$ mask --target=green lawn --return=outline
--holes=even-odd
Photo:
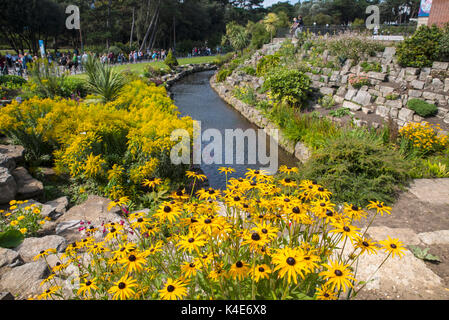
[[[163,63],[163,61],[156,62],[144,63],[128,64],[120,65],[114,67],[115,70],[119,71],[128,70],[140,74],[142,74],[147,66],[150,65],[156,68],[162,68],[168,70],[168,66]],[[211,63],[215,60],[216,56],[205,56],[203,57],[199,57],[185,58],[177,59],[180,65],[192,64]],[[73,75],[70,77],[84,78],[87,76],[84,74],[79,74]]]

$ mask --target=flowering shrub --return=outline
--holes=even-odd
[[[299,70],[280,69],[275,72],[270,73],[267,77],[264,84],[264,88],[270,91],[270,96],[274,98],[276,102],[281,102],[293,107],[301,107],[311,92],[311,81],[309,77]]]
[[[141,192],[141,184],[144,179],[158,175],[175,179],[177,174],[182,175],[182,165],[174,168],[169,161],[170,148],[178,142],[169,140],[173,130],[183,128],[192,133],[192,123],[190,117],[178,118],[178,110],[163,88],[147,85],[141,81],[136,81],[126,85],[122,93],[115,101],[105,104],[93,104],[79,103],[73,100],[53,99],[33,99],[25,101],[21,104],[14,102],[0,110],[0,130],[20,143],[33,155],[41,158],[43,153],[49,157],[53,156],[55,167],[59,173],[68,173],[72,177],[82,181],[91,180],[103,187],[103,192],[114,198],[126,195],[133,196]]]
[[[386,251],[384,262],[390,257],[402,256],[404,248],[398,240],[389,238],[378,243],[368,238],[354,223],[366,219],[371,223],[377,215],[390,214],[391,209],[380,202],[371,202],[368,208],[372,213],[349,203],[339,207],[331,201],[332,194],[323,187],[311,181],[294,181],[290,176],[299,169],[284,167],[282,176],[276,179],[260,171],[249,169],[245,178],[227,180],[227,190],[201,189],[194,198],[183,190],[173,193],[170,200],[161,204],[157,210],[148,214],[138,212],[129,214],[129,201],[125,198],[112,202],[110,206],[122,206],[123,221],[102,226],[90,226],[83,230],[84,238],[69,245],[64,253],[58,256],[59,265],[48,265],[54,272],[43,282],[44,290],[38,299],[65,298],[56,280],[65,274],[68,267],[73,266],[79,270],[79,285],[72,291],[79,299],[336,299],[345,293],[349,298],[355,296],[365,284],[356,280],[356,263],[360,256],[376,254],[381,250]],[[204,175],[186,172],[195,181],[205,179]],[[46,260],[50,252],[46,251],[36,256]],[[233,169],[221,168],[226,177]]]
[[[0,210],[0,247],[16,247],[23,239],[25,237],[35,236],[37,232],[41,227],[49,218],[43,218],[41,215],[41,207],[39,207],[35,204],[27,204],[28,200],[22,201],[11,200],[9,210]]]
[[[405,139],[409,148],[415,149],[425,154],[437,152],[449,147],[449,136],[439,134],[440,129],[439,125],[434,125],[427,123],[410,123],[405,126],[399,131],[400,135]]]
[[[364,76],[361,76],[351,75],[348,80],[349,84],[353,87],[357,89],[359,89],[363,86],[366,85],[370,85],[370,83],[368,77]]]

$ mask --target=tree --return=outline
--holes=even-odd
[[[58,36],[64,30],[65,20],[64,8],[60,5],[52,1],[48,0],[33,1],[21,0],[10,1],[6,0],[1,0],[0,21],[0,30],[13,49],[18,53],[26,48],[36,55],[38,54],[38,40],[44,40],[46,47],[49,38]]]
[[[270,38],[272,42],[273,36],[273,35],[276,31],[280,22],[278,15],[274,13],[269,13],[264,19],[262,22],[265,26],[267,30],[270,34]]]
[[[226,27],[226,34],[223,38],[223,42],[222,43],[223,45],[228,41],[233,48],[242,52],[243,55],[243,50],[249,45],[250,41],[249,33],[247,31],[243,26],[239,25],[234,22],[230,22]]]

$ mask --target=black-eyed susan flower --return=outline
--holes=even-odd
[[[392,257],[396,256],[396,255],[400,258],[404,255],[405,255],[404,251],[406,250],[402,242],[397,239],[393,239],[388,236],[386,240],[378,242],[382,245],[382,249],[386,251],[388,253],[392,255]]]
[[[154,178],[144,179],[142,185],[151,188],[155,189],[154,188],[162,183],[162,179],[152,177]]]
[[[367,214],[362,208],[356,205],[353,205],[345,203],[344,206],[344,210],[343,212],[351,219],[358,221],[362,218],[365,218]]]
[[[299,274],[304,280],[304,274],[307,270],[303,262],[303,250],[300,248],[287,248],[278,249],[272,256],[272,261],[276,266],[273,271],[279,271],[279,278],[284,278],[284,276],[287,276],[287,280],[290,285],[292,279],[295,284],[299,283],[298,282],[297,277]]]
[[[98,290],[97,282],[96,278],[91,278],[93,279],[86,279],[82,282],[80,283],[80,287],[77,292],[78,295],[82,295],[83,297],[92,296],[92,291]]]
[[[181,271],[184,275],[185,278],[189,278],[195,276],[197,272],[201,267],[201,265],[200,265],[195,262],[184,262],[181,266]]]
[[[109,211],[114,207],[118,206],[122,206],[126,205],[130,202],[129,198],[125,196],[126,197],[121,197],[120,199],[116,200],[110,202],[108,206],[108,211]]]
[[[287,167],[286,165],[282,165],[279,169],[280,172],[283,173],[288,174],[288,175],[292,173],[298,173],[299,171],[297,167]]]
[[[382,217],[384,213],[386,213],[390,215],[391,213],[392,208],[388,206],[385,205],[384,202],[378,202],[380,201],[373,202],[375,201],[370,201],[370,204],[366,207],[369,209],[375,209],[377,213],[380,213]]]
[[[206,235],[203,234],[198,232],[194,233],[195,232],[189,232],[189,234],[185,236],[180,236],[181,240],[179,241],[177,245],[179,250],[188,251],[190,253],[195,250],[196,251],[200,248],[204,246],[206,243]]]
[[[336,233],[341,234],[343,239],[348,238],[352,241],[353,240],[355,240],[360,236],[358,231],[360,228],[354,226],[349,224],[338,223],[334,223],[334,226],[336,229],[329,231],[332,233]]]
[[[361,252],[362,254],[366,252],[369,254],[376,254],[377,252],[376,242],[372,241],[371,239],[359,237],[356,242],[355,247],[361,249]]]
[[[54,286],[42,292],[37,298],[40,300],[49,299],[49,298],[53,298],[62,287],[60,286]]]
[[[111,294],[113,294],[113,300],[124,300],[128,299],[134,295],[136,291],[132,289],[138,286],[135,279],[132,278],[127,275],[125,275],[116,282],[114,284],[108,291]]]
[[[319,288],[317,288],[316,293],[316,298],[319,300],[335,300],[338,298],[334,290],[332,290],[327,286],[323,285]]]
[[[159,219],[160,222],[165,222],[165,220],[167,220],[171,223],[175,222],[177,218],[181,215],[181,209],[176,203],[166,202],[168,201],[164,202],[163,202],[157,211],[154,215],[155,217]]]
[[[128,274],[129,273],[134,271],[139,272],[143,269],[146,262],[145,256],[136,252],[131,252],[125,257],[119,260],[119,263],[123,265],[126,269]]]
[[[181,299],[186,296],[187,296],[187,290],[186,285],[183,281],[179,280],[173,280],[169,277],[166,282],[163,289],[159,290],[161,300],[176,300]]]
[[[255,268],[250,270],[250,273],[255,282],[259,282],[259,280],[263,279],[267,279],[269,278],[269,274],[273,271],[271,269],[268,265],[264,264],[260,264],[262,265],[256,265]]]
[[[243,236],[243,240],[242,245],[249,245],[252,250],[256,250],[261,247],[266,246],[270,241],[270,240],[267,235],[263,233],[256,230],[253,231],[249,232],[248,232]]]
[[[221,173],[230,174],[236,172],[236,170],[234,168],[230,167],[221,167],[217,170]]]
[[[243,261],[239,261],[241,260],[238,261],[232,265],[229,271],[229,275],[235,280],[235,279],[242,280],[249,274],[249,269],[250,271],[249,265]]]
[[[319,276],[325,277],[326,281],[325,285],[329,287],[332,290],[336,289],[345,291],[349,287],[353,287],[351,280],[355,281],[356,280],[350,270],[348,266],[343,264],[337,261],[333,262],[331,260],[329,264],[323,264],[323,266],[327,268],[327,270],[320,272]]]
[[[204,181],[207,177],[203,174],[199,174],[195,172],[191,171],[186,171],[186,176],[189,178],[194,178],[192,179],[197,180]]]

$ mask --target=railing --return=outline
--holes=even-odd
[[[312,25],[310,26],[304,26],[303,29],[304,32],[309,32],[316,35],[335,35],[346,32],[353,32],[366,33],[374,35],[374,31],[368,29],[364,26],[331,25],[327,26],[323,25]],[[417,28],[416,24],[405,24],[401,25],[381,25],[377,32],[377,35],[388,35],[403,36],[405,37],[413,35]],[[277,37],[284,37],[290,34],[290,28],[283,28],[278,30]]]

